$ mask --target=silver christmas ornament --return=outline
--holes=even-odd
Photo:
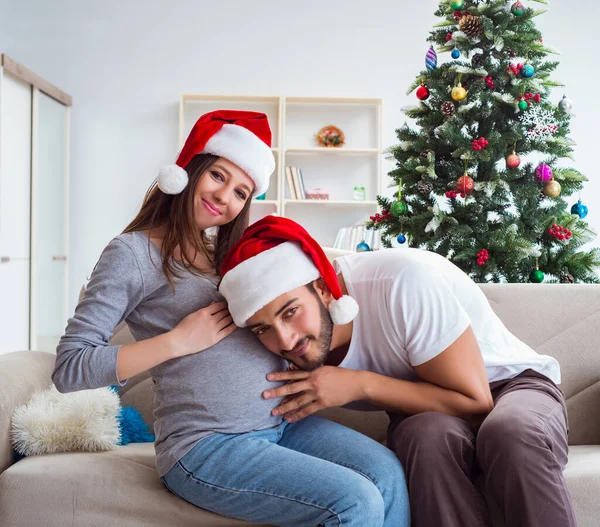
[[[568,99],[566,95],[564,95],[558,105],[561,111],[562,111],[567,114],[571,114],[573,105],[572,100]]]

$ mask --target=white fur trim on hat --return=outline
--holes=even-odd
[[[221,129],[210,138],[203,149],[203,153],[208,153],[222,157],[234,163],[248,174],[255,184],[255,197],[264,194],[269,187],[269,179],[275,168],[275,161],[271,148],[252,132],[241,126],[233,124],[224,124]]]
[[[188,174],[184,169],[177,165],[169,165],[161,168],[158,175],[157,180],[158,186],[161,191],[166,194],[175,195],[181,193],[188,183]]]
[[[351,297],[347,295],[343,295],[340,299],[332,301],[329,306],[329,313],[334,324],[339,325],[343,325],[352,321],[357,315],[359,311],[359,307],[356,301]]]
[[[219,289],[228,302],[228,308],[235,324],[239,327],[247,327],[247,321],[259,310],[281,295],[307,284],[319,278],[320,274],[313,262],[302,250],[296,242],[285,242],[277,246],[260,253],[242,262],[226,273],[221,282]]]

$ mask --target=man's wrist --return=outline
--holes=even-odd
[[[354,389],[354,395],[353,400],[369,400],[370,389],[369,389],[371,377],[370,372],[361,370],[355,370],[355,378],[353,379]]]

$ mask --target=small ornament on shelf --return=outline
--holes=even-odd
[[[535,176],[538,182],[545,183],[553,179],[553,172],[551,167],[544,163],[541,163],[535,170]]]
[[[406,236],[404,234],[400,234],[397,238],[397,242],[400,244],[404,244],[406,241]]]
[[[521,1],[516,1],[511,7],[511,11],[514,16],[519,17],[523,16],[525,12],[525,7]]]
[[[430,46],[425,58],[426,68],[429,71],[433,71],[437,66],[438,61],[436,52],[433,46]]]
[[[483,137],[482,137],[478,139],[477,139],[472,142],[472,146],[473,150],[478,151],[480,151],[484,149],[488,146],[489,142]]]
[[[430,95],[430,91],[428,87],[426,86],[427,85],[421,84],[417,90],[416,95],[419,100],[423,101],[428,99]]]
[[[483,23],[480,17],[474,15],[466,14],[462,16],[459,22],[459,29],[467,35],[467,37],[472,38],[479,36],[483,30]]]
[[[563,96],[563,97],[559,103],[558,106],[561,111],[569,116],[572,112],[573,104],[571,100],[566,97],[568,96],[564,95]]]
[[[369,245],[363,240],[356,246],[356,252],[367,252],[371,251],[371,249]]]
[[[353,190],[353,200],[358,201],[365,201],[366,199],[366,190],[364,186],[355,186]]]
[[[572,232],[566,227],[554,224],[547,230],[548,234],[549,234],[557,240],[562,242],[564,241],[568,242],[572,236]]]
[[[489,258],[489,254],[487,250],[488,249],[483,248],[477,255],[477,263],[480,267],[485,266]]]
[[[321,200],[327,200],[329,199],[329,195],[328,191],[320,189],[321,188],[315,188],[317,189],[307,190],[306,193],[306,199]]]
[[[529,278],[531,283],[542,283],[544,280],[544,274],[539,268],[539,260],[540,259],[536,258],[536,268],[530,274]]]
[[[561,193],[561,186],[559,182],[553,179],[545,183],[544,182],[543,191],[544,195],[551,198],[557,198]]]
[[[326,147],[331,148],[329,147],[337,148],[342,147],[345,143],[345,137],[343,132],[337,127],[332,125],[322,127],[316,135],[316,139],[319,146]]]
[[[583,204],[581,200],[578,200],[578,202],[574,204],[571,208],[571,214],[576,215],[581,219],[584,219],[588,214],[588,207],[584,204]]]
[[[441,110],[444,115],[448,117],[450,117],[454,115],[456,111],[456,107],[454,103],[450,101],[446,101],[441,104]]]
[[[461,55],[460,51],[459,50],[455,48],[451,53],[452,58],[454,59],[458,59]]]
[[[465,197],[470,195],[474,189],[474,180],[465,172],[463,176],[459,177],[456,183],[456,190],[460,193],[461,197]]]
[[[450,8],[454,11],[463,9],[464,5],[464,0],[452,0]]]
[[[513,151],[506,159],[506,164],[509,169],[515,169],[519,167],[521,162],[520,157]]]

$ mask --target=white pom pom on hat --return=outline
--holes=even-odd
[[[188,182],[188,174],[184,169],[177,165],[168,165],[161,168],[157,178],[157,183],[160,190],[166,194],[175,195],[181,193],[185,188]]]
[[[245,171],[255,184],[254,196],[262,195],[267,191],[270,177],[275,169],[275,160],[271,149],[272,135],[266,114],[259,112],[228,110],[219,110],[202,115],[193,127],[175,164],[163,167],[159,172],[157,180],[160,190],[167,194],[180,194],[185,188],[189,179],[185,168],[195,155],[203,153],[212,154],[229,160]]]

